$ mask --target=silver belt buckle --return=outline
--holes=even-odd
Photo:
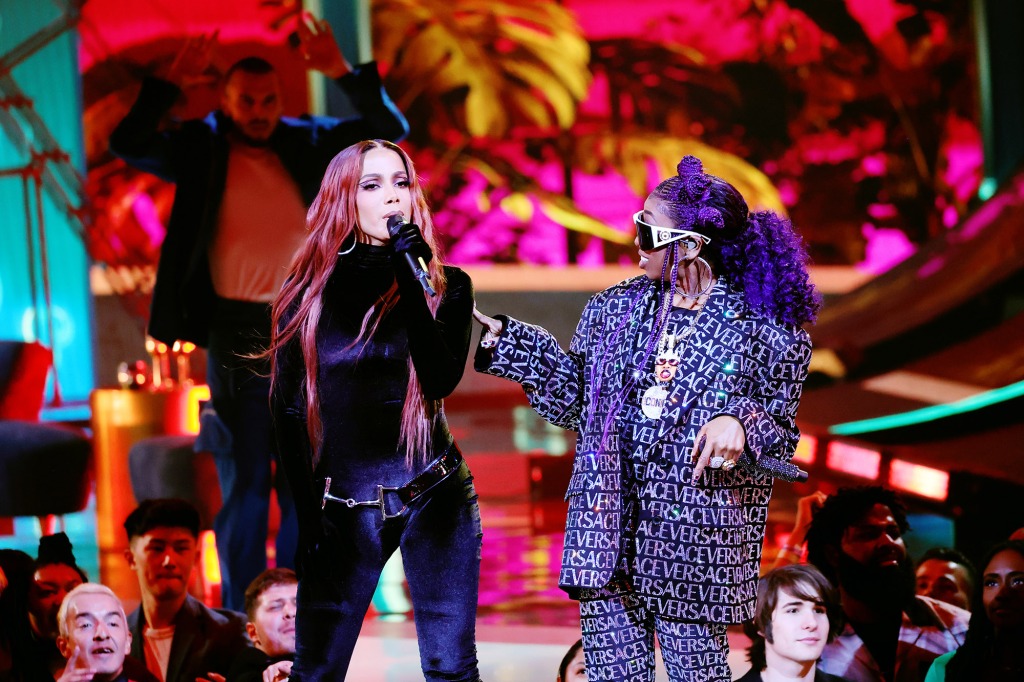
[[[404,503],[399,511],[389,515],[385,497],[385,493],[396,493],[401,489],[398,487],[390,487],[377,484],[378,498],[377,502],[379,506],[382,516],[382,521],[403,517],[408,508]]]
[[[325,481],[325,485],[324,492],[322,498],[321,509],[324,510],[326,506],[327,501],[331,500],[334,501],[340,501],[335,496],[331,496],[329,492],[332,478],[326,477]]]

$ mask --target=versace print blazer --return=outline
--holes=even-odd
[[[729,471],[707,469],[695,486],[691,482],[693,467],[690,457],[697,431],[711,418],[730,414],[745,428],[747,453],[753,460],[764,456],[789,461],[799,438],[795,417],[812,350],[805,330],[778,324],[748,309],[739,293],[720,278],[699,316],[659,418],[651,419],[627,402],[638,400],[631,382],[651,368],[639,366],[652,331],[658,303],[657,283],[642,275],[608,288],[589,299],[567,353],[545,329],[509,317],[492,354],[477,352],[477,370],[520,382],[532,407],[548,422],[579,433],[566,499],[569,503],[559,584],[571,594],[607,585],[620,563],[624,525],[623,466],[640,458],[644,474],[632,492],[636,517],[630,526],[635,556],[629,557],[628,575],[636,592],[646,597],[650,608],[667,617],[698,622],[737,623],[752,617],[768,503],[772,479],[758,469],[739,467]]]

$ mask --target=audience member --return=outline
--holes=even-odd
[[[123,607],[118,597],[107,586],[85,582],[71,590],[60,605],[58,616],[59,635],[57,642],[62,655],[68,663],[59,677],[59,682],[156,682],[156,678],[137,660],[127,656],[132,639]]]
[[[146,663],[147,668],[163,682],[190,682],[209,673],[225,674],[237,655],[248,647],[244,615],[229,610],[211,609],[189,595],[187,589],[199,557],[198,539],[200,520],[198,511],[186,501],[177,499],[146,500],[129,515],[124,524],[130,544],[125,556],[139,583],[143,603],[128,618],[132,639],[131,654]]]
[[[28,600],[28,614],[33,638],[31,656],[53,676],[64,667],[65,661],[58,648],[57,641],[59,635],[58,612],[64,598],[71,590],[88,580],[84,571],[77,565],[69,539],[63,532],[40,538],[33,580],[30,586]],[[39,677],[44,680],[47,676],[40,673]]]
[[[558,673],[557,682],[585,682],[588,680],[584,660],[582,639],[579,639],[570,647],[564,656],[559,666]]]
[[[290,676],[295,650],[295,622],[298,581],[295,572],[286,568],[274,568],[261,573],[249,586],[245,593],[248,622],[245,629],[254,647],[240,654],[233,664],[227,677],[230,682],[273,682],[286,679]]]
[[[834,640],[842,627],[842,614],[836,590],[820,572],[812,566],[797,564],[776,568],[761,578],[758,585],[756,609],[750,634],[752,641],[750,657],[753,668],[737,682],[771,682],[778,680],[833,682],[844,679],[817,669],[817,662],[827,642]]]
[[[907,555],[903,535],[909,528],[904,507],[892,491],[874,486],[841,489],[827,500],[815,515],[807,536],[809,562],[819,568],[839,589],[847,625],[837,639],[826,646],[819,667],[826,672],[848,678],[854,682],[921,682],[934,658],[959,646],[963,641],[970,614],[966,611],[925,596],[916,596],[913,567]]]
[[[186,339],[208,350],[207,377],[216,418],[203,421],[199,442],[215,453],[224,504],[215,521],[225,607],[242,609],[245,588],[265,567],[270,490],[276,483],[282,521],[276,539],[278,565],[292,566],[298,541],[294,505],[283,476],[272,479],[273,440],[269,405],[269,371],[248,357],[266,347],[270,337],[270,302],[280,287],[291,259],[306,237],[305,217],[331,158],[346,146],[365,138],[401,139],[408,131],[407,122],[385,93],[374,62],[352,69],[342,55],[328,23],[303,13],[297,25],[298,47],[307,68],[328,75],[345,93],[359,115],[342,120],[309,116],[285,118],[282,82],[271,63],[252,56],[231,65],[224,77],[220,111],[169,130],[160,129],[167,113],[190,82],[201,80],[209,64],[217,34],[189,39],[164,79],[147,78],[130,112],[109,139],[112,151],[132,165],[176,184],[175,200],[159,261],[148,329],[151,336],[167,344]]]
[[[34,569],[34,561],[31,556],[21,551],[12,549],[0,549],[0,613],[0,680],[20,680],[26,678],[25,672],[27,652],[31,649],[32,636],[28,618],[28,597]]]
[[[971,611],[971,596],[974,592],[975,580],[975,569],[965,555],[953,548],[937,547],[928,550],[919,561],[915,572],[916,578],[916,591],[918,595],[926,596]]]
[[[948,653],[936,659],[928,673],[926,682],[1019,682],[1024,679],[1024,540],[1009,540],[996,545],[990,552],[984,564],[980,589],[975,592],[975,604],[979,605],[972,614],[965,642],[957,651]]]

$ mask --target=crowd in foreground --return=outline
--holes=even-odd
[[[905,509],[895,493],[878,487],[842,489],[830,497],[814,495],[790,538],[800,544],[783,547],[774,566],[759,579],[754,617],[743,626],[750,641],[749,670],[738,679],[742,682],[793,680],[873,682],[1020,681],[1024,676],[1024,532],[994,546],[980,564],[980,574],[963,554],[951,548],[931,548],[914,566],[902,541],[908,526]],[[144,501],[124,523],[129,542],[126,558],[143,595],[138,609],[126,615],[121,599],[108,587],[91,581],[77,563],[64,533],[41,538],[36,559],[18,550],[0,550],[0,679],[24,681],[249,682],[288,680],[294,655],[297,578],[291,569],[272,568],[259,575],[245,591],[245,613],[206,606],[188,592],[199,557],[199,514],[188,502],[168,499]],[[569,648],[556,674],[559,682],[587,680],[582,639]],[[805,537],[807,562],[798,561]]]

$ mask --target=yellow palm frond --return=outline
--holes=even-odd
[[[403,110],[448,111],[452,122],[473,137],[502,137],[515,125],[568,129],[574,122],[578,103],[586,96],[591,76],[588,69],[589,47],[572,14],[562,6],[543,0],[372,0],[374,56],[388,66],[387,88]]]

